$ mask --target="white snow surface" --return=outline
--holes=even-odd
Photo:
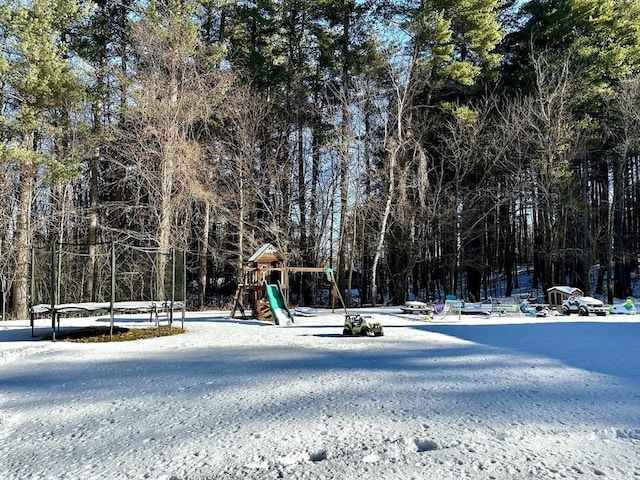
[[[402,315],[398,307],[362,310],[384,325],[384,337],[342,337],[343,314],[320,309],[317,317],[295,317],[294,325],[282,326],[228,318],[228,312],[188,313],[185,334],[134,342],[90,344],[34,340],[28,322],[0,322],[0,479],[14,479],[376,479],[640,479],[640,316],[522,318],[466,316],[426,322],[420,316]],[[109,323],[107,316],[88,319],[62,319],[63,327]],[[148,316],[119,315],[117,325],[147,326]],[[38,335],[50,330],[50,320],[36,321]]]
[[[273,308],[272,312],[274,316],[277,320],[278,325],[282,326],[286,326],[292,323],[291,318],[288,311],[286,309],[282,308]]]

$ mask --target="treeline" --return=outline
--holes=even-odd
[[[3,314],[25,319],[28,314],[31,247],[51,244],[115,242],[186,249],[190,278],[198,280],[201,305],[214,278],[233,278],[242,264],[262,243],[270,242],[287,254],[291,265],[334,266],[344,290],[359,289],[364,303],[378,302],[383,294],[394,302],[404,302],[411,287],[422,298],[451,293],[476,300],[497,291],[492,279],[501,274],[505,296],[517,288],[516,265],[529,265],[535,287],[569,283],[587,290],[593,265],[599,265],[597,292],[623,298],[630,293],[640,250],[640,3],[636,0],[392,0],[370,1],[340,0],[13,0],[0,6],[0,169],[0,271]],[[85,260],[90,273],[94,251],[89,247]]]

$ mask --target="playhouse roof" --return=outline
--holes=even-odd
[[[260,260],[267,261],[273,261],[275,260],[279,261],[283,261],[284,257],[282,255],[273,245],[269,243],[265,243],[249,258],[248,262],[256,262]]]
[[[579,288],[568,286],[553,286],[546,291],[549,292],[549,293],[553,291],[561,293],[569,296],[582,295],[583,293]]]

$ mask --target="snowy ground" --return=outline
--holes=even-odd
[[[279,327],[252,321],[233,320],[218,312],[190,314],[185,325],[187,334],[128,343],[80,344],[31,340],[27,322],[0,322],[0,479],[17,479],[353,479],[640,479],[640,316],[528,318],[462,317],[462,321],[426,323],[393,307],[367,311],[385,326],[384,338],[342,338],[342,314],[323,311],[314,318],[297,318],[294,326]],[[140,318],[122,317],[120,324],[145,324]],[[65,320],[62,325],[87,324],[89,320]],[[47,320],[38,320],[38,331],[47,331]]]

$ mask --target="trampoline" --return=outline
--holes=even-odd
[[[57,243],[46,249],[34,249],[32,255],[32,274],[31,297],[34,304],[30,308],[32,337],[35,336],[35,319],[44,316],[51,317],[52,340],[56,340],[56,331],[60,331],[61,319],[67,316],[99,315],[110,314],[110,334],[112,338],[115,314],[149,314],[149,321],[160,327],[161,316],[165,316],[170,332],[176,312],[181,312],[182,324],[184,328],[186,288],[186,266],[184,252],[179,252],[174,247],[164,249],[117,244],[97,245]]]

